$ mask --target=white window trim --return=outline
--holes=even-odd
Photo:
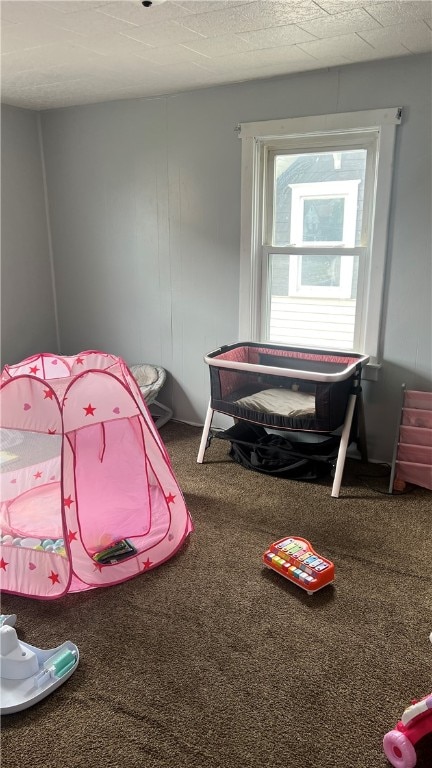
[[[239,135],[242,141],[241,222],[239,322],[239,340],[258,341],[260,337],[261,293],[260,233],[262,224],[257,219],[256,212],[261,209],[262,179],[264,171],[261,148],[270,140],[285,137],[317,136],[317,146],[324,134],[370,129],[379,131],[378,159],[376,173],[376,194],[373,230],[371,234],[371,250],[373,257],[367,283],[364,281],[363,296],[359,297],[366,318],[363,349],[370,356],[372,365],[379,365],[381,353],[380,325],[385,269],[396,126],[401,123],[402,110],[399,106],[384,109],[239,124]]]

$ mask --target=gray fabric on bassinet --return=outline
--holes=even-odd
[[[235,401],[236,404],[255,411],[272,414],[277,414],[290,417],[315,416],[315,396],[311,394],[282,388],[274,388],[260,391],[250,395],[241,398]]]

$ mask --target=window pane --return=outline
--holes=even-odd
[[[296,256],[283,254],[270,254],[269,259],[270,303],[268,322],[267,337],[270,342],[296,346],[348,350],[353,349],[356,300],[355,301],[358,260],[353,257],[346,257],[319,255]],[[341,286],[343,286],[343,272],[348,267],[351,291],[341,296]],[[296,275],[294,282],[299,291],[293,290],[293,271]],[[295,268],[300,258],[300,269]],[[342,268],[343,259],[349,260]]]
[[[289,255],[281,254],[270,256],[271,286],[271,294],[279,296],[288,296],[289,290],[289,269],[290,259]]]
[[[330,256],[306,255],[301,257],[301,282],[302,286],[340,286],[341,257],[337,256]]]
[[[329,151],[295,154],[276,153],[274,157],[273,222],[271,240],[271,244],[276,246],[299,245],[303,242],[342,242],[350,247],[360,244],[361,240],[365,174],[367,153],[367,149],[349,149],[337,151]]]
[[[303,242],[310,242],[318,241],[323,242],[329,241],[336,242],[343,240],[344,208],[344,198],[310,198],[304,200],[303,213]]]

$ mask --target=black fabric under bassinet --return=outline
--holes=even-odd
[[[367,363],[368,357],[358,354],[288,347],[277,345],[246,342],[223,347],[205,356],[210,372],[211,396],[197,461],[201,463],[212,435],[211,422],[215,411],[232,416],[234,420],[241,420],[271,429],[324,434],[331,435],[339,430],[337,455],[338,463],[332,495],[338,495],[347,446],[353,437],[353,415],[361,393],[360,383],[362,367]]]
[[[236,462],[246,468],[272,476],[311,482],[330,475],[339,444],[338,438],[331,435],[324,437],[320,436],[317,440],[308,440],[304,441],[300,438],[307,433],[296,431],[283,431],[277,432],[268,431],[263,426],[239,419],[232,427],[214,435],[230,442],[229,456]]]

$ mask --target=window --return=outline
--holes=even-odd
[[[368,354],[374,364],[380,361],[380,321],[387,240],[387,225],[390,200],[392,160],[396,125],[401,122],[401,108],[244,124],[238,128],[242,143],[242,223],[240,289],[240,339],[275,342],[295,346],[352,351]]]

